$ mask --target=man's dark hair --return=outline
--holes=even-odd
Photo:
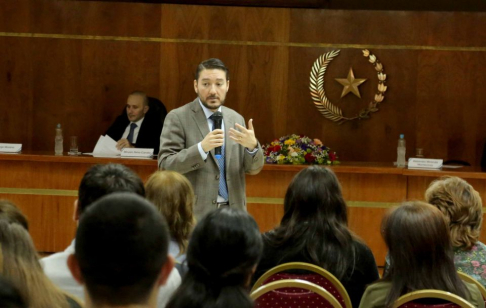
[[[225,65],[220,59],[215,58],[211,58],[204,61],[199,64],[196,70],[195,75],[195,80],[198,81],[201,70],[202,71],[206,69],[218,69],[224,71],[226,75],[226,80],[228,81],[230,80],[230,76],[228,68]]]
[[[118,305],[141,304],[146,303],[167,259],[168,253],[169,232],[166,221],[151,203],[139,196],[128,193],[115,193],[104,197],[92,204],[85,212],[81,218],[77,231],[75,245],[75,255],[89,294],[92,301],[98,305]]]
[[[104,165],[96,165],[88,170],[81,181],[78,192],[78,207],[79,215],[83,214],[88,206],[103,196],[116,192],[131,192],[144,197],[145,193],[144,185],[139,176],[126,166],[118,164],[108,164]]]

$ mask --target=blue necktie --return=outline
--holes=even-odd
[[[137,126],[137,124],[133,123],[130,124],[130,129],[127,139],[132,145],[133,143],[133,139],[134,131]]]
[[[220,172],[219,183],[218,195],[225,199],[226,200],[228,200],[228,192],[225,174],[225,145],[223,144],[221,151],[221,156],[218,158],[216,158],[219,168]],[[213,131],[214,129],[214,122],[213,124]]]

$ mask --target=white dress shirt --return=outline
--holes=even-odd
[[[136,144],[141,125],[142,125],[144,118],[144,117],[142,118],[136,122],[130,122],[126,128],[121,138],[122,139],[127,139],[128,136],[130,131],[130,127],[132,123],[135,123],[137,126],[134,130],[132,144]]]

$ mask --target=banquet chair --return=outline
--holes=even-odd
[[[421,290],[408,293],[402,296],[394,303],[393,308],[449,308],[456,307],[469,308],[473,308],[474,306],[464,299],[456,295],[446,291],[438,290],[426,289],[428,290]],[[449,303],[441,304],[422,304],[417,302],[418,299],[437,299],[446,301]]]
[[[458,271],[457,273],[460,278],[464,281],[476,285],[480,292],[482,296],[486,303],[486,288],[474,278],[462,272],[460,272]]]
[[[279,265],[265,272],[255,283],[251,291],[252,292],[261,286],[278,280],[295,279],[305,280],[318,285],[330,292],[340,303],[343,308],[351,308],[352,306],[350,298],[345,288],[337,278],[329,272],[322,268],[316,265],[302,262],[292,262]],[[295,270],[310,272],[305,274],[294,274]]]
[[[325,308],[341,308],[342,306],[334,296],[330,292],[315,284],[307,281],[296,279],[286,279],[272,282],[264,285],[251,292],[250,296],[255,302],[255,308],[262,307],[269,308],[278,307],[295,308],[302,307]]]

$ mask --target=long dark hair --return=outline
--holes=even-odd
[[[304,253],[309,262],[320,266],[328,270],[339,279],[343,278],[348,270],[354,266],[354,256],[355,252],[354,237],[347,226],[347,208],[341,192],[341,187],[335,174],[329,169],[316,166],[312,166],[301,171],[294,177],[287,190],[284,203],[284,215],[279,226],[272,231],[264,235],[264,240],[274,247],[286,246],[288,255],[296,255]]]
[[[259,260],[262,250],[261,237],[255,220],[246,212],[229,208],[221,208],[210,213],[201,220],[196,227],[190,240],[187,253],[188,272],[183,278],[182,284],[172,297],[166,307],[171,308],[225,308],[229,307],[236,308],[253,308],[253,303],[248,294],[248,286],[252,272]]]
[[[468,292],[465,286],[457,275],[453,259],[453,251],[448,228],[442,214],[438,209],[427,203],[415,201],[403,204],[386,215],[382,223],[382,235],[388,247],[391,265],[383,280],[391,282],[391,288],[386,299],[386,307],[390,307],[402,295],[419,289],[436,289],[450,292],[467,299]]]

